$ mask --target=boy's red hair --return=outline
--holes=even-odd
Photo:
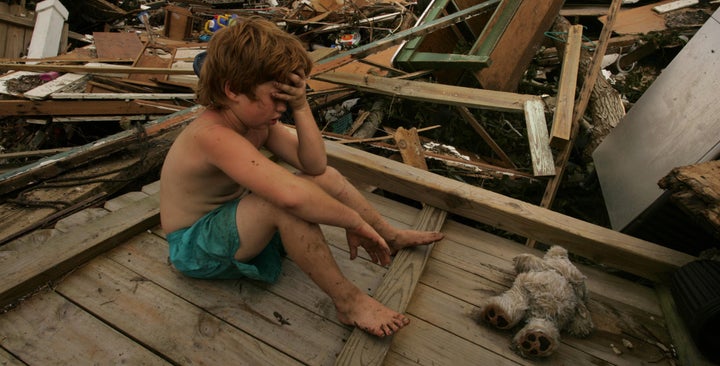
[[[261,17],[238,18],[236,24],[217,31],[210,40],[200,75],[197,91],[197,102],[212,109],[223,109],[227,107],[227,98],[224,91],[226,83],[233,93],[246,95],[251,99],[255,99],[254,88],[265,82],[275,80],[288,83],[287,75],[292,71],[302,69],[308,76],[312,68],[312,61],[298,38],[282,30],[274,23]]]

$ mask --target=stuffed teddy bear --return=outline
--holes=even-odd
[[[490,324],[500,329],[511,329],[523,321],[524,325],[513,337],[512,348],[524,357],[548,357],[558,348],[560,341],[560,331],[566,331],[574,336],[583,337],[588,336],[594,327],[587,306],[587,292],[584,275],[569,261],[567,251],[559,246],[552,246],[542,258],[527,254],[518,255],[513,260],[517,276],[511,288],[502,294],[485,299],[480,306],[476,321]]]

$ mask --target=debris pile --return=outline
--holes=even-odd
[[[197,80],[193,67],[194,57],[202,52],[215,31],[251,15],[266,17],[302,40],[316,63],[308,85],[317,120],[327,138],[400,160],[393,138],[398,127],[423,135],[420,139],[431,170],[602,225],[608,226],[590,155],[664,67],[717,7],[716,2],[700,1],[673,8],[675,1],[643,1],[627,4],[614,0],[597,6],[571,1],[478,1],[462,3],[444,0],[424,1],[267,1],[91,1],[64,1],[69,17],[54,28],[41,31],[62,33],[58,55],[33,58],[28,55],[36,16],[34,9],[0,2],[0,24],[21,43],[3,39],[7,51],[0,62],[0,174],[10,174],[51,154],[86,147],[97,140],[129,135],[146,144],[134,151],[159,157],[166,145],[149,143],[148,123],[194,106],[194,90]],[[111,150],[62,166],[47,176],[85,164],[94,156],[110,156]],[[17,188],[0,190],[0,194],[17,195]],[[128,147],[115,143],[118,151]],[[150,166],[146,174],[157,174]]]

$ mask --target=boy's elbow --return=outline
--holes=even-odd
[[[276,197],[275,204],[284,210],[292,211],[305,204],[305,195],[301,194],[302,190],[290,187],[280,196]]]

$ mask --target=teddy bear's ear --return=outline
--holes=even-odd
[[[568,257],[568,253],[566,249],[560,246],[556,245],[554,245],[546,252],[545,257]]]
[[[513,258],[513,261],[516,273],[522,273],[532,271],[543,270],[544,268],[543,260],[541,258],[534,256],[530,254],[521,254]]]

